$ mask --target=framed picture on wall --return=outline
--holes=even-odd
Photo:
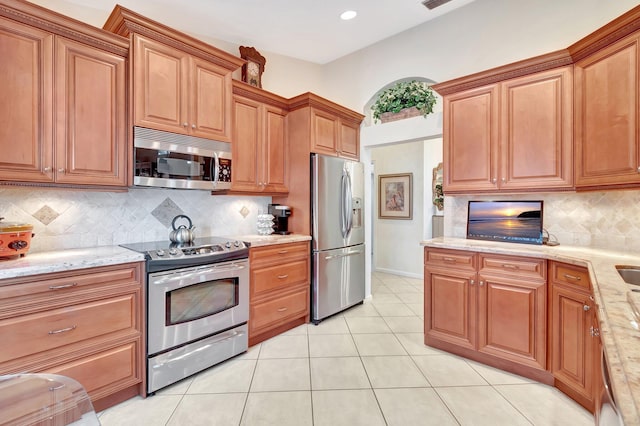
[[[378,196],[378,217],[381,219],[412,219],[412,173],[406,173],[402,174],[393,174],[379,175]]]

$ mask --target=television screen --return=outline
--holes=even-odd
[[[542,244],[543,228],[542,219],[543,201],[469,201],[468,209],[467,238],[496,241],[533,244]]]

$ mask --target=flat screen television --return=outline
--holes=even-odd
[[[543,244],[543,201],[538,201],[469,201],[468,207],[467,238],[473,239],[532,244]]]

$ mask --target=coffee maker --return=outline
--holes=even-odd
[[[278,204],[268,204],[268,213],[274,216],[274,233],[277,234],[286,235],[292,233],[288,229],[288,218],[292,212],[291,207]]]

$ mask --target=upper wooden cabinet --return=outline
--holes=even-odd
[[[604,185],[619,185],[640,184],[640,129],[638,122],[640,111],[638,92],[640,88],[640,34],[633,34],[575,63],[576,114],[575,119],[576,141],[576,187],[581,188],[598,187]]]
[[[244,64],[244,60],[117,5],[103,27],[117,34],[131,38],[133,49],[132,71],[133,87],[132,105],[134,125],[223,141],[231,141],[232,72]]]
[[[311,93],[307,93],[288,100],[291,112],[290,119],[292,132],[300,133],[302,144],[307,139],[310,152],[359,160],[359,128],[364,116]]]
[[[573,183],[572,159],[572,68],[568,66],[510,79],[484,86],[458,91],[444,84],[433,87],[444,93],[444,191],[455,193],[570,189]]]
[[[234,94],[233,107],[233,139],[232,152],[233,162],[232,191],[251,192],[282,193],[288,193],[287,174],[288,156],[286,114],[286,99],[238,81],[233,81]]]
[[[129,43],[126,39],[89,26],[27,3],[8,1],[0,12],[0,46],[5,66],[0,67],[0,78],[7,83],[3,87],[4,100],[0,106],[0,114],[5,118],[0,129],[0,181],[33,182],[48,184],[114,186],[127,186],[126,81],[126,61]]]

